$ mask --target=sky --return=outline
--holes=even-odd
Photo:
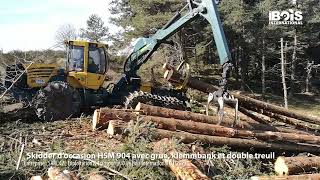
[[[55,44],[55,35],[57,30],[61,25],[68,24],[72,24],[76,29],[85,28],[86,26],[86,21],[91,14],[96,14],[101,17],[105,24],[109,29],[111,33],[116,31],[119,29],[108,22],[111,13],[108,10],[109,4],[112,0],[1,0],[0,11],[0,48],[5,52],[12,50],[38,50],[52,48]]]

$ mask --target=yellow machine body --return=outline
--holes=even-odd
[[[79,56],[83,57],[79,61],[82,67],[81,69],[76,69],[70,68],[71,61],[73,61],[72,56],[68,52],[67,62],[67,66],[65,70],[67,74],[66,80],[72,87],[77,88],[81,88],[97,90],[102,86],[105,80],[108,67],[109,61],[106,50],[107,49],[107,45],[100,43],[95,43],[83,41],[67,41],[69,47],[74,47],[78,48],[82,50]],[[52,77],[60,75],[58,73],[60,68],[55,64],[43,64],[37,63],[39,64],[23,65],[26,70],[27,78],[27,83],[28,87],[32,88],[36,88],[45,87],[50,81]],[[89,66],[89,60],[90,58],[89,53],[92,48],[101,50],[98,52],[104,52],[101,54],[97,54],[101,61],[99,65],[103,68],[98,72],[91,72],[88,70]],[[103,66],[100,65],[103,64]]]
[[[46,86],[50,79],[52,77],[56,75],[57,75],[58,68],[59,69],[57,65],[53,64],[31,64],[30,66],[28,65],[24,65],[24,67],[28,69],[26,70],[27,78],[27,83],[28,87],[35,88]]]

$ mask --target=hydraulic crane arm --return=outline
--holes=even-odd
[[[169,21],[163,28],[159,30],[152,36],[148,38],[139,38],[134,46],[133,51],[127,59],[124,68],[124,72],[127,77],[134,77],[142,64],[144,64],[157,49],[162,43],[168,43],[167,39],[182,28],[187,24],[200,17],[203,17],[210,23],[213,34],[214,39],[217,49],[221,65],[223,63],[224,71],[221,84],[223,86],[227,84],[226,79],[228,68],[230,67],[230,63],[231,58],[224,32],[216,5],[214,0],[188,0],[188,4]],[[182,16],[182,12],[187,10],[188,12]]]

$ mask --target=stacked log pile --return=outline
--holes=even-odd
[[[135,121],[139,119],[145,122],[151,122],[155,124],[155,127],[149,129],[151,134],[158,140],[175,137],[185,143],[201,142],[205,144],[220,145],[227,145],[231,147],[246,149],[260,149],[281,152],[306,152],[316,154],[320,154],[320,136],[315,135],[312,131],[305,131],[281,127],[272,126],[267,124],[262,124],[248,118],[240,122],[236,126],[232,127],[233,120],[227,117],[221,125],[217,125],[218,119],[216,116],[208,116],[201,114],[191,112],[175,110],[138,103],[135,109],[130,111],[126,110],[113,109],[105,108],[97,109],[93,118],[93,126],[94,130],[107,128],[107,132],[111,135],[124,134],[130,121]],[[289,168],[288,172],[300,173],[317,168],[315,165],[319,166],[320,160],[314,159],[316,162],[305,163],[305,161],[294,161],[300,166],[307,164],[303,170],[292,170]],[[286,172],[286,169],[282,169],[285,173],[277,173],[283,175],[288,175],[293,174]],[[277,169],[284,165],[276,165]],[[303,177],[308,177],[311,175],[304,175]],[[280,172],[281,170],[276,170],[276,172]]]
[[[191,112],[175,110],[138,103],[136,109],[131,111],[105,108],[97,109],[93,118],[93,128],[95,129],[108,128],[108,133],[113,134],[121,134],[125,129],[129,121],[138,119],[139,117],[142,121],[151,122],[157,125],[153,130],[154,136],[165,138],[176,137],[187,143],[198,141],[208,144],[223,145],[228,145],[232,147],[267,149],[278,151],[286,151],[301,152],[320,153],[320,136],[317,136],[311,132],[277,127],[258,123],[252,120],[242,121],[234,127],[232,127],[232,119],[225,119],[221,125],[217,125],[218,118],[214,116],[208,116]]]
[[[240,108],[240,120],[237,124],[233,124],[233,115],[227,114],[219,126],[218,124],[219,120],[218,116],[207,116],[202,114],[185,111],[174,110],[140,103],[133,110],[125,110],[102,108],[96,110],[93,117],[93,130],[108,128],[107,132],[111,135],[122,134],[126,132],[128,122],[140,120],[153,123],[155,126],[149,129],[151,134],[158,140],[175,137],[185,143],[200,142],[204,144],[218,145],[251,150],[256,149],[273,151],[278,152],[304,152],[311,153],[316,155],[320,155],[320,137],[319,133],[320,127],[320,118],[303,114],[261,101],[236,93],[231,93],[239,100]],[[294,175],[311,171],[320,167],[320,161],[319,157],[315,158],[299,157],[290,158],[280,157],[275,164],[275,170],[278,175],[286,175],[286,179],[290,179],[307,177],[312,179],[320,174],[308,174],[293,176]],[[216,86],[203,82],[189,76],[186,85],[190,87],[206,93],[213,92],[218,89]],[[178,83],[182,83],[185,81],[180,74],[169,66],[163,66],[166,68],[165,77],[169,82]],[[273,125],[272,121],[280,121],[284,125]],[[254,177],[258,179],[265,179],[269,177]],[[169,167],[173,170],[179,167]]]
[[[310,116],[296,112],[292,110],[286,109],[282,107],[254,99],[253,98],[236,93],[231,93],[234,97],[238,99],[241,108],[239,108],[240,111],[250,110],[270,117],[283,122],[293,125],[297,128],[308,129],[312,129],[318,131],[320,130],[320,117]],[[187,86],[194,89],[207,93],[213,92],[219,89],[218,87],[208,83],[204,82],[190,76],[186,81]],[[173,68],[165,64],[163,67],[165,69],[164,78],[168,81],[172,83],[177,83],[179,84],[184,83],[185,80],[180,73]],[[231,103],[230,106],[234,106]]]

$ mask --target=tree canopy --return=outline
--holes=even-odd
[[[83,28],[80,29],[81,34],[79,35],[83,38],[92,41],[101,41],[106,40],[106,37],[109,33],[109,29],[106,27],[105,26],[103,20],[98,15],[94,14],[90,16],[86,23],[87,23],[87,27],[85,29]]]
[[[320,57],[313,55],[315,51],[319,51],[320,17],[319,0],[298,1],[295,5],[291,1],[285,0],[223,0],[218,6],[226,36],[232,56],[235,71],[233,75],[242,88],[258,88],[261,86],[262,66],[266,66],[264,74],[266,82],[266,86],[281,87],[280,57],[280,38],[284,38],[285,44],[285,53],[288,83],[293,86],[295,83],[297,92],[303,92],[305,79],[307,75],[305,69],[309,62],[320,63]],[[112,1],[110,10],[115,16],[111,19],[113,23],[125,29],[124,33],[120,37],[126,42],[130,42],[131,38],[136,38],[140,36],[148,36],[153,34],[170,20],[173,15],[185,5],[181,0],[116,0]],[[190,62],[199,63],[210,64],[217,61],[217,54],[211,31],[207,23],[201,18],[183,28],[172,38],[180,39],[179,43],[184,47],[183,52]],[[269,24],[269,11],[287,11],[292,9],[302,11],[303,19],[303,25],[275,25]],[[313,75],[315,81],[320,78],[320,75],[315,72]],[[294,89],[289,86],[289,91]],[[316,46],[319,50],[315,50]]]

